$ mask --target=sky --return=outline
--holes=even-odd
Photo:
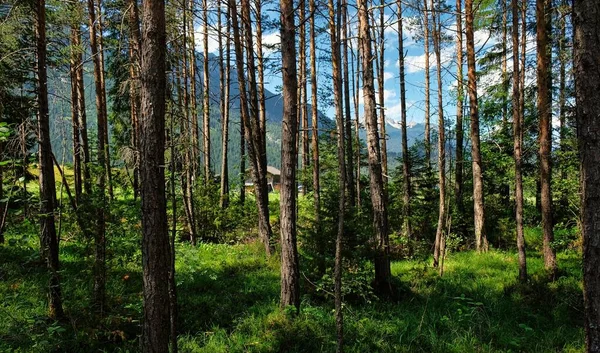
[[[416,34],[420,31],[415,11],[405,9],[403,21],[405,58],[407,118],[408,125],[424,122],[425,90],[425,58],[423,41],[416,38]],[[390,6],[385,8],[384,17],[385,26],[384,81],[384,103],[387,122],[395,126],[400,119],[400,92],[398,43],[396,5],[394,0]],[[456,17],[452,14],[442,15],[442,30],[448,38],[447,42],[443,43],[441,51],[442,81],[444,105],[444,114],[447,119],[454,120],[456,113],[455,99],[456,95]],[[437,124],[437,99],[436,60],[433,50],[433,44],[430,44],[430,85],[432,126]],[[475,48],[479,54],[499,43],[499,38],[495,38],[488,29],[482,28],[474,32]],[[318,83],[319,87],[332,87],[330,62],[318,62],[317,67]],[[278,72],[266,72],[265,85],[271,92],[278,92],[281,85],[281,78]],[[479,94],[485,94],[485,89],[488,85],[500,82],[500,73],[492,73],[482,78],[479,83]],[[356,10],[350,6],[349,13],[352,47],[356,48],[357,17]],[[325,53],[330,47],[328,32],[324,32],[316,38],[318,53]],[[279,32],[275,30],[263,32],[263,44],[270,46],[279,44]],[[218,50],[216,32],[212,31],[209,41],[209,51],[216,54]],[[202,25],[198,23],[196,27],[197,33],[197,49],[203,51],[201,39]],[[264,47],[265,56],[275,60],[279,58],[277,51]],[[334,118],[334,107],[325,108],[321,104],[319,108],[327,114],[330,118]],[[324,18],[318,18],[317,27],[325,25]],[[277,16],[277,12],[266,9],[268,16]],[[530,37],[528,43],[529,50],[536,44]],[[362,115],[362,91],[359,100],[361,104],[359,110]],[[466,55],[464,55],[465,65],[463,70],[466,78]],[[463,32],[463,44],[467,43]],[[307,45],[306,54],[308,60],[309,51]],[[379,10],[375,10],[375,14],[379,17]],[[512,66],[509,59],[509,72]],[[308,99],[310,103],[310,86]]]

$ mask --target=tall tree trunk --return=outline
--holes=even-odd
[[[456,41],[457,63],[457,96],[456,119],[456,156],[455,179],[455,195],[457,211],[460,215],[464,215],[464,205],[463,201],[464,185],[463,179],[464,169],[464,138],[463,115],[464,104],[463,71],[464,60],[463,57],[463,39],[462,16],[462,0],[456,0],[456,14],[457,32]]]
[[[56,197],[55,183],[49,123],[48,89],[47,74],[46,25],[45,0],[38,0],[35,9],[35,26],[37,59],[38,128],[39,162],[40,205],[41,251],[50,275],[48,302],[48,314],[51,319],[63,318],[64,314],[62,305],[61,288],[59,280],[59,246],[56,232],[54,216]]]
[[[356,203],[354,175],[354,155],[353,150],[352,127],[351,114],[350,91],[348,45],[349,40],[348,35],[348,0],[342,0],[341,27],[341,32],[343,36],[341,40],[342,50],[343,89],[344,98],[345,136],[345,156],[347,160],[345,164],[346,176],[345,184],[347,188],[349,206],[354,207]]]
[[[281,155],[282,165],[280,198],[281,226],[281,308],[294,305],[298,312],[300,304],[299,268],[296,238],[296,154],[295,150],[297,131],[297,85],[294,10],[293,0],[280,0],[281,22],[280,34],[281,40],[282,70],[283,92],[282,151]]]
[[[226,16],[227,29],[226,32],[226,39],[225,56],[223,59],[222,42],[222,26],[221,22],[222,10],[222,5],[219,1],[218,10],[218,22],[219,32],[218,36],[220,56],[221,58],[220,64],[221,76],[221,90],[222,94],[221,101],[222,142],[220,199],[220,207],[223,209],[229,206],[229,187],[228,154],[229,130],[229,123],[230,107],[229,103],[230,95],[230,52],[231,48],[230,43],[230,23],[228,10]],[[225,60],[225,66],[223,69],[223,60]]]
[[[373,218],[375,253],[375,275],[374,286],[380,293],[391,294],[391,272],[389,256],[389,243],[386,193],[384,188],[381,161],[381,156],[375,98],[373,71],[373,53],[371,47],[371,38],[368,9],[366,0],[357,1],[359,25],[358,31],[359,43],[359,52],[361,57],[363,78],[364,114],[367,132],[367,143],[369,167],[371,199],[373,210]]]
[[[502,128],[507,130],[508,126],[508,106],[509,82],[507,65],[508,61],[507,38],[508,34],[507,19],[508,17],[507,0],[500,0],[501,4],[501,16],[502,44],[501,42],[502,50],[501,66],[502,78]]]
[[[257,62],[258,84],[257,86],[258,90],[258,98],[259,106],[258,104],[259,125],[261,130],[265,132],[266,126],[266,107],[265,105],[266,101],[264,83],[264,60],[262,38],[262,0],[255,0],[254,2],[256,10],[256,58]]]
[[[519,6],[517,0],[511,0],[512,15],[513,71],[513,122],[514,144],[515,176],[515,205],[516,233],[519,264],[519,278],[522,283],[527,282],[526,252],[523,223],[524,202],[523,193],[522,168],[523,120],[521,120],[520,103],[522,96],[522,88],[520,85],[519,50]]]
[[[537,84],[538,88],[537,105],[539,120],[539,150],[541,194],[541,205],[544,261],[545,267],[550,273],[550,278],[555,279],[557,274],[556,254],[552,248],[552,242],[554,242],[551,185],[551,160],[552,138],[551,122],[552,116],[552,91],[551,68],[551,49],[549,45],[549,36],[551,32],[551,5],[550,0],[536,0],[536,32],[537,54]]]
[[[352,61],[353,94],[353,98],[355,121],[355,142],[357,147],[356,152],[356,205],[360,213],[361,205],[361,145],[360,132],[359,109],[359,99],[360,91],[359,87],[360,77],[360,55],[356,55],[356,60]],[[351,51],[354,58],[354,52],[352,48],[352,41],[350,41]],[[356,61],[356,77],[354,70],[354,63]]]
[[[175,117],[171,112],[170,121],[170,150],[171,154],[170,169],[171,202],[172,210],[172,220],[171,229],[170,248],[171,256],[170,260],[169,279],[169,298],[170,320],[170,335],[171,353],[177,353],[177,315],[178,317],[175,271],[175,258],[176,254],[175,249],[175,244],[177,232],[177,205],[176,201],[177,197],[176,192],[176,174],[177,174],[175,161],[176,157],[175,140]]]
[[[315,35],[315,16],[314,14],[316,9],[315,0],[309,0],[309,10],[311,14],[309,21],[310,70],[311,92],[311,106],[312,128],[312,139],[311,143],[313,163],[313,189],[315,213],[315,222],[319,227],[320,221],[320,173],[319,148],[318,144],[319,140],[318,123],[318,113],[317,98],[318,93],[317,88],[316,54]]]
[[[188,13],[186,1],[183,4],[183,28],[182,49],[183,65],[180,71],[183,77],[183,117],[184,134],[187,143],[193,145],[193,125],[192,121],[196,119],[195,64],[193,57],[190,53],[196,51],[192,40],[192,48],[188,49],[188,25],[194,21],[188,21]],[[184,193],[184,203],[186,210],[188,229],[192,245],[196,246],[198,235],[198,228],[196,224],[196,216],[194,200],[194,191],[196,171],[194,167],[195,159],[193,148],[185,148],[185,182],[183,183]],[[192,0],[190,11],[190,17],[193,17],[193,2]],[[188,86],[188,79],[190,83]]]
[[[560,161],[560,179],[565,181],[567,177],[566,158],[567,147],[566,142],[566,136],[567,128],[566,123],[567,103],[566,80],[567,82],[566,71],[567,62],[570,56],[567,48],[568,42],[566,35],[567,19],[571,9],[566,0],[562,0],[559,6],[558,12],[561,18],[560,23],[560,29],[558,41],[559,73],[559,139],[560,143],[559,147],[562,157]],[[567,210],[569,206],[568,193],[564,190],[561,194],[560,204],[563,210]]]
[[[438,107],[438,176],[439,182],[438,186],[439,192],[439,211],[435,242],[433,266],[435,267],[439,266],[440,256],[443,257],[443,240],[446,224],[446,178],[445,135],[445,128],[443,110],[443,85],[441,73],[441,27],[439,9],[435,9],[433,0],[431,0],[432,19],[433,31],[432,35],[436,60]]]
[[[299,84],[301,93],[298,101],[301,120],[302,142],[302,171],[306,170],[310,165],[309,144],[310,146],[309,135],[309,124],[307,106],[307,81],[306,58],[306,46],[305,11],[305,0],[300,0],[299,9],[299,46],[300,78]],[[306,194],[307,186],[303,185],[301,192],[303,196]]]
[[[385,117],[384,86],[384,80],[385,46],[384,20],[385,18],[385,0],[381,0],[380,5],[379,27],[378,50],[376,62],[378,87],[379,109],[380,112],[379,119],[381,138],[381,157],[384,186],[387,186],[388,171],[387,150],[387,138]]]
[[[423,0],[424,8],[423,14],[424,36],[424,52],[425,60],[424,64],[425,76],[425,159],[427,167],[431,168],[431,156],[430,123],[430,61],[429,54],[430,56],[429,43],[429,17],[428,0]]]
[[[131,136],[131,143],[134,150],[138,151],[140,108],[141,110],[140,89],[140,80],[139,76],[141,63],[140,61],[141,43],[141,36],[139,24],[139,12],[137,0],[129,0],[129,16],[130,38],[130,94],[131,116],[132,131]],[[137,199],[139,192],[139,166],[138,153],[135,154],[133,173],[133,179],[134,199]]]
[[[194,19],[196,15],[195,8],[196,4],[196,0],[189,0],[189,7],[190,15],[188,19],[188,34],[190,50],[189,53],[190,57],[189,62],[190,94],[191,120],[190,133],[191,137],[190,141],[191,145],[190,151],[191,155],[191,175],[194,185],[199,172],[198,173],[200,154],[200,146],[198,116],[197,91],[197,74],[198,70],[197,66],[196,47],[195,35],[196,31],[194,23]]]
[[[236,56],[236,65],[240,98],[241,114],[246,140],[249,144],[248,151],[252,165],[251,169],[258,211],[259,227],[259,235],[264,245],[267,255],[271,255],[272,249],[270,242],[272,232],[269,220],[268,197],[266,174],[266,152],[264,148],[265,132],[260,127],[257,108],[258,100],[255,85],[249,85],[249,94],[246,93],[245,69],[237,10],[235,2],[230,0],[229,7],[233,31],[234,45]],[[241,5],[242,11],[242,22],[244,26],[245,40],[245,45],[247,49],[247,71],[250,82],[255,82],[253,51],[252,29],[250,21],[250,8],[248,0],[243,0]]]
[[[209,79],[210,75],[209,70],[209,60],[208,37],[208,28],[209,24],[208,17],[208,0],[203,0],[202,6],[204,26],[203,37],[203,46],[204,50],[203,55],[203,76],[204,80],[203,85],[203,127],[204,149],[204,171],[205,181],[207,186],[211,179],[211,167],[210,132],[210,92],[209,87],[210,83]]]
[[[600,214],[598,210],[600,206],[600,172],[598,168],[600,164],[600,100],[600,64],[598,60],[600,56],[600,27],[597,22],[600,17],[600,3],[596,1],[575,0],[573,4],[574,40],[574,65],[577,129],[581,162],[581,182],[583,253],[583,271],[586,344],[586,352],[600,352],[600,284],[600,278],[597,271],[600,266]]]
[[[487,252],[488,248],[488,243],[485,231],[485,224],[482,163],[480,147],[479,119],[477,89],[475,56],[473,19],[474,15],[473,6],[473,0],[466,0],[465,4],[466,16],[466,39],[468,74],[468,83],[469,103],[471,123],[472,166],[473,170],[473,189],[474,211],[474,219],[476,248],[478,252]]]
[[[113,201],[114,195],[112,181],[112,171],[111,167],[109,143],[108,130],[108,121],[107,104],[106,91],[105,68],[103,41],[103,33],[104,27],[102,23],[102,0],[97,0],[96,7],[97,10],[96,17],[97,30],[96,28],[98,51],[100,70],[100,76],[101,92],[104,106],[103,113],[103,143],[104,159],[106,175],[106,185],[108,190],[109,200]]]
[[[142,352],[168,352],[170,325],[169,273],[171,264],[171,258],[167,222],[164,165],[165,130],[166,53],[166,36],[164,0],[144,0],[143,5],[143,16],[141,70],[141,104],[140,137],[140,163],[142,226],[142,256],[143,272],[144,316],[142,338]]]
[[[335,251],[334,278],[334,282],[337,343],[337,347],[336,352],[340,353],[343,352],[343,324],[342,301],[342,253],[344,226],[346,176],[344,151],[345,147],[342,84],[341,51],[340,34],[339,26],[341,17],[341,9],[339,0],[336,3],[334,8],[334,0],[328,0],[329,24],[329,29],[331,41],[331,53],[334,102],[336,114],[337,142],[337,152],[339,179],[338,178],[339,191],[338,220]],[[336,22],[336,11],[338,20]]]
[[[401,118],[402,162],[403,192],[403,208],[402,212],[404,221],[403,224],[405,237],[412,240],[411,213],[410,209],[411,193],[410,160],[408,147],[407,128],[406,88],[405,83],[406,79],[405,70],[403,28],[403,17],[402,0],[397,0],[398,14],[398,41],[400,88]]]
[[[82,65],[80,52],[81,38],[79,23],[72,21],[70,31],[71,50],[70,51],[70,68],[71,90],[71,103],[73,142],[73,163],[74,179],[75,197],[77,204],[80,204],[82,192],[82,167],[80,129],[80,119],[79,115],[80,111],[79,106],[80,102],[77,75],[78,66]],[[76,6],[72,6],[73,16],[78,18],[75,12],[78,10]]]
[[[95,258],[93,270],[94,276],[94,302],[98,310],[102,312],[104,308],[105,290],[105,248],[106,244],[105,233],[105,217],[106,195],[107,164],[106,160],[107,154],[107,149],[105,143],[105,132],[107,124],[106,99],[103,82],[103,65],[99,38],[101,30],[96,14],[94,0],[88,0],[88,4],[91,52],[94,65],[94,77],[96,94],[98,149],[97,155],[99,172],[97,181],[98,189],[99,205],[96,209],[97,220],[96,231],[94,235],[95,249]]]

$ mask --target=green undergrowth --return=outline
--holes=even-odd
[[[442,277],[424,261],[399,261],[393,263],[392,269],[401,289],[394,300],[352,301],[343,306],[346,352],[583,352],[583,303],[581,287],[581,258],[575,251],[559,252],[560,277],[554,282],[548,282],[539,253],[528,253],[528,268],[531,275],[528,284],[517,283],[517,257],[514,253],[494,251],[487,254],[467,252],[449,254]],[[64,228],[61,238],[61,280],[67,318],[63,321],[48,320],[46,314],[46,288],[48,277],[38,256],[37,226],[26,221],[7,229],[7,241],[0,249],[0,352],[138,352],[142,312],[142,291],[139,223],[125,217],[113,223],[109,229],[107,307],[101,315],[96,314],[91,302],[93,246],[90,239],[80,239]],[[179,315],[179,352],[334,352],[336,343],[333,305],[327,296],[303,295],[300,314],[279,309],[279,273],[278,256],[266,260],[261,243],[251,242],[237,245],[200,244],[196,247],[186,244],[177,245],[177,283]],[[301,275],[304,288],[310,286]]]

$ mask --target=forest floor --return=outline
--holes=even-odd
[[[430,260],[406,260],[392,262],[392,273],[399,285],[397,296],[392,300],[379,299],[369,292],[347,299],[344,306],[345,352],[584,352],[581,257],[576,250],[558,253],[560,276],[555,282],[548,282],[540,253],[528,252],[529,283],[520,285],[517,280],[518,266],[516,253],[493,251],[483,255],[468,251],[448,254],[443,276],[430,266]],[[0,246],[0,352],[138,352],[142,312],[142,296],[140,223],[131,210],[138,209],[131,202],[116,204],[113,215],[120,215],[109,223],[107,305],[102,315],[96,314],[91,304],[93,248],[92,239],[83,238],[65,220],[60,229],[61,284],[67,319],[63,321],[49,320],[46,315],[47,271],[39,259],[38,226],[24,219],[6,230],[7,243]],[[201,244],[195,247],[185,243],[177,243],[176,256],[180,352],[335,352],[336,338],[332,295],[326,288],[317,289],[302,275],[303,293],[300,313],[296,316],[289,310],[279,311],[279,261],[277,256],[267,259],[260,243],[250,242],[243,244]],[[344,286],[361,288],[369,279],[347,276]]]

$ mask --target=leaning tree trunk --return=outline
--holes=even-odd
[[[297,131],[297,91],[294,4],[292,0],[280,0],[281,22],[280,34],[281,38],[282,71],[283,91],[282,151],[281,155],[282,165],[280,198],[281,222],[281,308],[294,305],[297,311],[300,305],[299,284],[299,268],[296,238],[296,172],[297,156],[295,151]]]
[[[38,124],[39,168],[40,200],[41,251],[50,274],[48,302],[48,316],[53,319],[62,318],[64,314],[62,305],[61,290],[59,279],[59,248],[55,225],[54,215],[56,196],[55,183],[49,122],[47,67],[45,0],[38,0],[35,9],[35,26],[37,57],[37,64]]]
[[[574,31],[574,65],[577,129],[581,162],[581,182],[583,253],[584,305],[585,311],[586,352],[600,352],[600,285],[600,278],[597,273],[600,266],[600,206],[600,150],[600,69],[600,27],[597,22],[600,17],[600,3],[596,1],[582,0],[575,0],[573,13]]]
[[[380,140],[376,110],[373,70],[373,53],[371,47],[371,37],[367,4],[366,0],[357,1],[359,25],[358,31],[359,43],[359,52],[361,57],[363,80],[364,112],[367,134],[367,142],[370,182],[371,199],[373,211],[373,217],[375,257],[374,259],[375,271],[374,287],[380,292],[386,294],[391,294],[391,272],[389,256],[389,245],[387,203],[382,174]]]
[[[557,270],[556,255],[552,247],[553,240],[554,242],[551,185],[551,160],[552,138],[551,122],[552,116],[552,91],[551,68],[551,49],[549,45],[549,36],[551,32],[551,4],[549,0],[536,0],[537,74],[537,85],[538,89],[537,104],[539,119],[539,149],[540,171],[542,227],[543,235],[543,249],[545,269],[549,271],[551,279],[556,279]]]
[[[474,19],[473,0],[466,0],[465,6],[466,14],[466,39],[468,74],[468,88],[470,109],[471,127],[472,160],[473,176],[474,223],[475,231],[476,248],[478,252],[486,252],[488,249],[488,243],[485,231],[485,224],[482,162],[480,148],[479,118],[478,105],[475,56],[473,23]]]
[[[141,109],[140,132],[140,166],[142,225],[142,256],[143,274],[144,316],[142,336],[142,352],[168,352],[170,325],[170,308],[169,277],[171,258],[167,222],[164,167],[165,125],[166,57],[166,36],[164,0],[144,0],[143,5],[143,16],[141,70]]]

